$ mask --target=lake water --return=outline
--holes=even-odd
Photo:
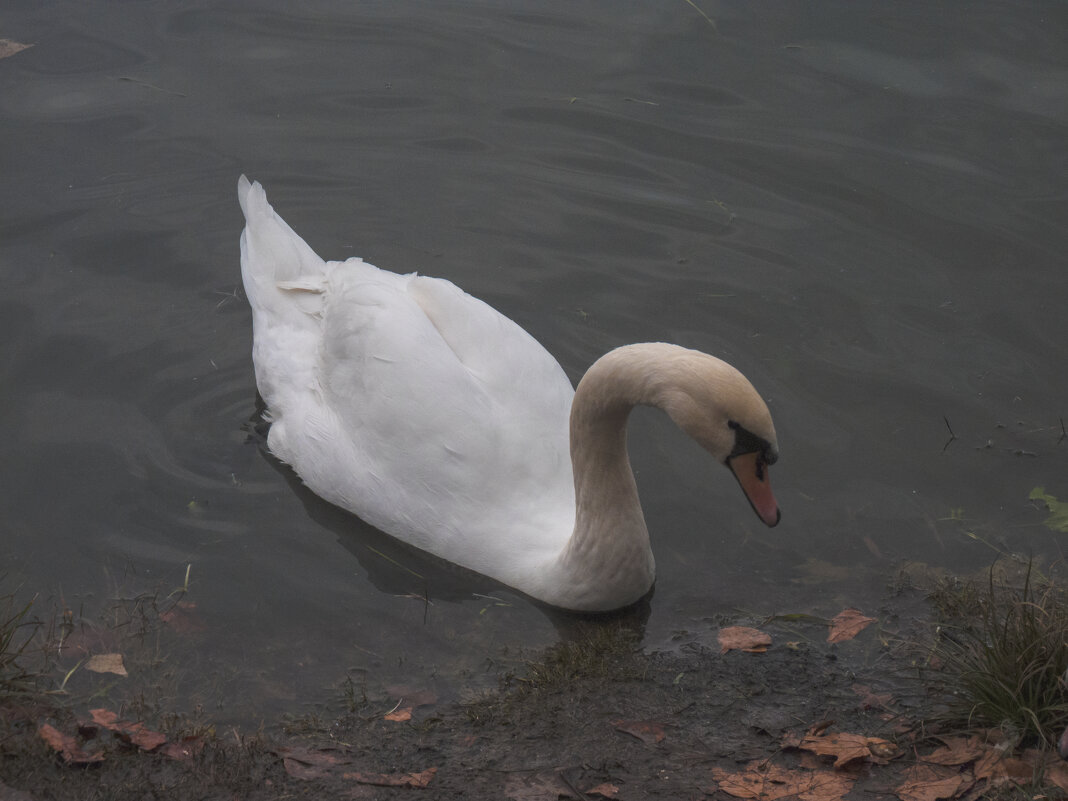
[[[417,556],[314,497],[266,454],[252,427],[257,415],[249,311],[239,285],[237,175],[262,181],[275,208],[326,258],[360,255],[382,267],[446,277],[518,321],[558,357],[573,380],[603,351],[628,341],[667,340],[719,354],[744,371],[770,403],[783,453],[771,476],[785,517],[773,531],[760,525],[729,475],[655,412],[634,415],[630,444],[659,568],[644,632],[648,648],[664,647],[679,632],[710,641],[722,615],[877,609],[902,562],[915,561],[961,573],[982,569],[1001,551],[1057,560],[1068,535],[1043,526],[1047,511],[1027,497],[1036,486],[1068,502],[1068,322],[1068,5],[1047,3],[424,2],[9,2],[0,18],[0,37],[35,45],[0,61],[0,427],[5,443],[0,469],[0,585],[91,617],[140,592],[166,594],[190,576],[191,628],[161,641],[176,696],[204,705],[217,721],[250,721],[332,697],[343,682],[428,684],[456,694],[524,648],[554,643],[567,624],[513,593]]]

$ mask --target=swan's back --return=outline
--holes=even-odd
[[[312,490],[386,532],[444,558],[508,582],[509,571],[527,572],[556,555],[570,537],[574,522],[574,493],[568,443],[568,417],[574,390],[557,362],[518,325],[445,280],[386,272],[358,259],[325,263],[271,208],[261,187],[241,178],[238,193],[247,223],[241,239],[243,283],[253,310],[255,378],[273,424],[267,441],[271,452],[291,465]]]

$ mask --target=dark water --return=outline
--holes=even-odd
[[[239,287],[237,177],[242,171],[263,182],[280,213],[326,258],[362,255],[380,266],[446,277],[513,317],[546,345],[575,380],[601,352],[626,341],[667,340],[713,352],[741,367],[770,402],[784,454],[772,474],[785,519],[777,530],[763,529],[725,472],[655,413],[635,415],[631,447],[660,570],[645,641],[658,648],[679,630],[710,637],[718,614],[874,609],[903,560],[968,572],[986,566],[998,550],[1058,559],[1068,536],[1042,526],[1046,513],[1027,498],[1036,485],[1068,501],[1068,368],[1068,269],[1068,6],[1050,3],[711,3],[660,3],[21,2],[6,2],[0,36],[35,46],[0,62],[0,433],[0,567],[5,583],[90,613],[141,591],[166,593],[189,577],[201,631],[159,645],[182,676],[174,692],[208,706],[217,720],[247,721],[332,695],[342,680],[465,687],[517,648],[554,642],[558,629],[544,612],[513,594],[415,557],[306,492],[260,448],[247,423],[256,416],[249,312]]]

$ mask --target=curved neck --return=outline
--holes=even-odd
[[[661,405],[662,385],[656,365],[661,362],[669,345],[640,345],[622,347],[607,354],[593,364],[577,386],[570,413],[570,448],[574,478],[576,513],[573,535],[559,558],[558,567],[570,575],[577,594],[583,596],[588,609],[611,609],[637,601],[651,588],[655,568],[647,530],[627,452],[626,426],[630,411],[636,405]]]

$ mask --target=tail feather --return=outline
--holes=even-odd
[[[307,290],[322,283],[325,273],[325,263],[307,244],[271,207],[259,182],[251,182],[243,174],[238,181],[238,198],[247,223],[241,237],[241,265],[244,288],[253,310],[283,319],[290,318],[296,313],[302,315],[317,314],[320,302],[317,293],[307,291],[293,292],[296,288]]]

